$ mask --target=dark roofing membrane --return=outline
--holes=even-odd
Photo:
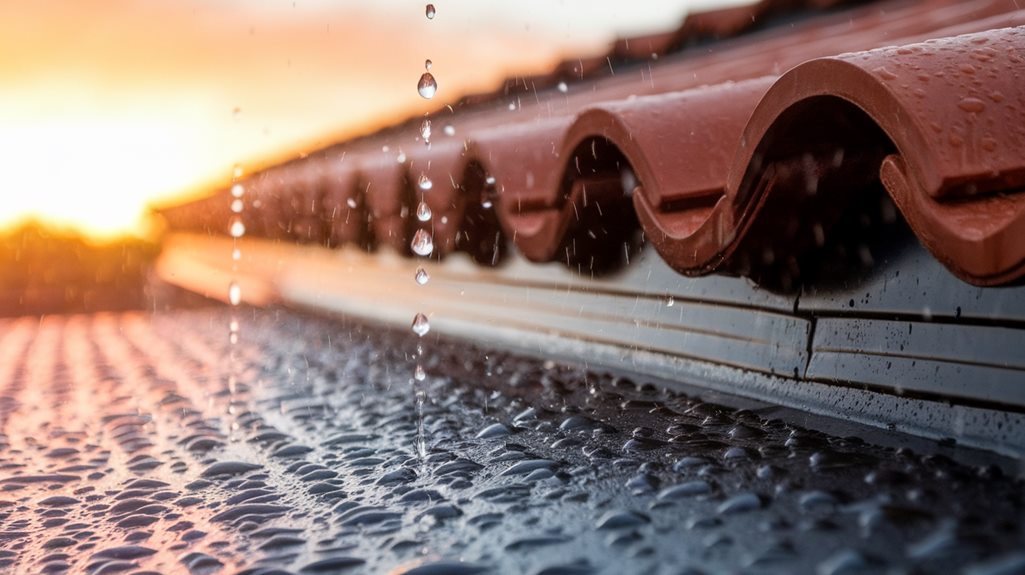
[[[685,275],[740,274],[787,288],[801,279],[801,257],[821,246],[856,196],[884,188],[922,243],[954,275],[977,286],[1013,283],[1025,273],[1025,169],[1025,27],[1025,13],[1011,0],[940,0],[861,2],[766,0],[750,6],[691,15],[673,32],[616,41],[605,56],[563,61],[548,75],[510,79],[497,92],[467,97],[430,115],[436,134],[429,148],[419,141],[420,116],[247,177],[246,233],[277,239],[326,244],[390,245],[405,254],[417,226],[432,226],[436,258],[461,249],[481,258],[479,239],[500,228],[527,259],[599,266],[617,259],[638,228],[672,268]],[[162,211],[171,228],[227,232],[228,189],[210,197]],[[422,195],[435,216],[429,223],[418,223],[412,211]],[[481,200],[494,200],[494,211],[481,214]],[[428,192],[416,187],[424,175],[434,183]]]

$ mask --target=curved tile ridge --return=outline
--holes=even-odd
[[[572,118],[567,116],[556,116],[513,126],[504,125],[488,130],[481,130],[473,135],[469,144],[470,152],[498,188],[496,209],[502,229],[513,241],[521,253],[530,260],[542,262],[553,260],[565,230],[562,225],[562,214],[565,203],[559,193],[561,173],[561,144]]]
[[[849,132],[854,148],[862,155],[844,160],[863,164],[867,174],[872,167],[925,246],[956,275],[973,284],[992,285],[1016,279],[1025,271],[1025,194],[1017,194],[1025,185],[1025,28],[1008,28],[811,61],[793,69],[774,84],[755,111],[741,141],[728,187],[734,191],[731,207],[742,231],[767,203],[764,193],[778,193],[782,187],[763,177],[767,170],[761,166],[779,136],[801,139],[808,130],[803,124],[820,120],[822,112],[848,116],[863,112],[886,139],[878,141],[878,134]],[[850,181],[821,174],[817,195],[828,197],[833,190],[821,184],[832,183],[842,195]],[[845,171],[842,165],[828,167],[834,174]],[[808,114],[817,109],[819,117]]]
[[[642,226],[660,254],[679,272],[695,275],[719,270],[752,275],[762,266],[793,260],[802,251],[817,243],[851,198],[881,181],[926,247],[957,276],[973,284],[992,285],[1016,279],[1025,272],[1025,194],[1015,193],[1025,187],[1025,28],[1010,28],[809,61],[790,70],[770,86],[751,113],[747,107],[764,80],[683,93],[679,103],[691,107],[678,112],[673,121],[697,127],[679,149],[721,164],[725,152],[710,145],[709,132],[738,143],[720,199],[716,195],[720,182],[699,169],[689,181],[686,171],[656,170],[647,165],[654,160],[666,165],[668,154],[658,137],[659,106],[641,106],[631,115],[629,105],[584,113],[577,125],[608,123],[607,134],[631,157],[641,185],[633,198]],[[743,117],[751,118],[738,134],[737,123]],[[717,101],[717,90],[735,92]],[[687,201],[689,197],[716,201]]]
[[[739,139],[752,111],[776,78],[770,76],[737,83],[731,82],[674,93],[643,97],[594,106],[580,113],[568,134],[564,149],[588,148],[588,142],[606,140],[621,153],[632,170],[637,185],[631,192],[636,213],[648,239],[664,259],[671,263],[710,260],[723,236],[734,228],[729,212],[717,207],[726,194],[726,176]],[[573,176],[567,165],[567,177]]]

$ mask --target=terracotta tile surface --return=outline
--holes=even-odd
[[[247,178],[252,206],[245,214],[248,232],[285,241],[393,246],[405,254],[416,226],[432,226],[438,258],[461,249],[489,262],[484,250],[495,233],[503,232],[528,259],[594,266],[596,261],[616,259],[639,230],[675,270],[692,276],[720,272],[761,277],[774,273],[788,281],[799,276],[798,258],[822,243],[853,197],[881,188],[888,192],[923,244],[956,276],[978,285],[1012,282],[1025,273],[1025,171],[1025,28],[1025,13],[1011,0],[841,2],[766,0],[750,6],[689,16],[675,31],[616,41],[607,54],[563,62],[547,75],[509,79],[498,92],[467,97],[430,115],[433,134],[431,147],[418,140],[421,116]],[[227,232],[228,190],[163,212],[172,228]],[[423,224],[413,214],[421,199],[431,208],[433,219]]]

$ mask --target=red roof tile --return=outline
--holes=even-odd
[[[331,243],[389,244],[404,253],[419,222],[411,213],[421,198],[431,207],[437,256],[461,249],[473,253],[498,225],[529,260],[587,261],[596,254],[616,252],[638,223],[665,261],[681,273],[796,273],[787,264],[819,243],[852,197],[883,185],[928,249],[957,276],[975,284],[1002,284],[1025,274],[1025,194],[1015,193],[1025,186],[1025,29],[1025,14],[1009,0],[880,2],[770,26],[766,21],[842,3],[765,0],[752,6],[688,17],[675,32],[619,41],[602,57],[566,61],[548,75],[510,80],[499,92],[469,98],[432,116],[436,134],[429,149],[416,142],[420,117],[270,170],[248,182],[269,221],[246,226],[272,237]],[[228,218],[224,195],[164,211],[171,227],[214,229]],[[494,178],[498,204],[490,217],[478,207],[490,192],[487,177]],[[457,136],[441,134],[440,123],[452,122]],[[429,191],[417,188],[422,175],[434,183]]]

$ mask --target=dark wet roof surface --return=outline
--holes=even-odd
[[[171,314],[113,314],[0,320],[0,571],[15,573],[411,573],[619,574],[624,573],[1019,573],[1025,568],[1022,482],[1004,476],[998,457],[894,434],[868,432],[856,426],[819,422],[769,406],[722,397],[713,403],[608,373],[482,349],[432,336],[425,421],[430,450],[423,463],[412,452],[417,427],[408,384],[416,338],[406,330],[392,331],[276,310],[244,310],[240,343],[231,349],[225,332],[235,310],[211,309]]]
[[[253,175],[246,183],[254,209],[247,213],[249,231],[272,238],[334,243],[389,244],[405,252],[417,225],[433,226],[437,256],[480,247],[460,237],[502,231],[527,258],[586,267],[601,259],[616,260],[639,228],[671,267],[684,274],[735,273],[791,285],[801,278],[801,259],[824,243],[854,197],[886,191],[924,245],[957,277],[980,286],[1013,282],[1025,272],[1025,170],[1025,28],[1025,14],[1012,0],[836,2],[765,1],[751,6],[689,16],[675,31],[616,42],[605,56],[563,62],[547,75],[509,79],[497,92],[468,97],[431,115],[434,135],[430,148],[419,141],[420,117]],[[223,195],[163,212],[174,228],[225,231],[229,206]],[[410,213],[422,195],[435,216],[429,224],[420,224]],[[428,192],[416,187],[424,175],[434,183]],[[493,217],[475,208],[494,200]]]

